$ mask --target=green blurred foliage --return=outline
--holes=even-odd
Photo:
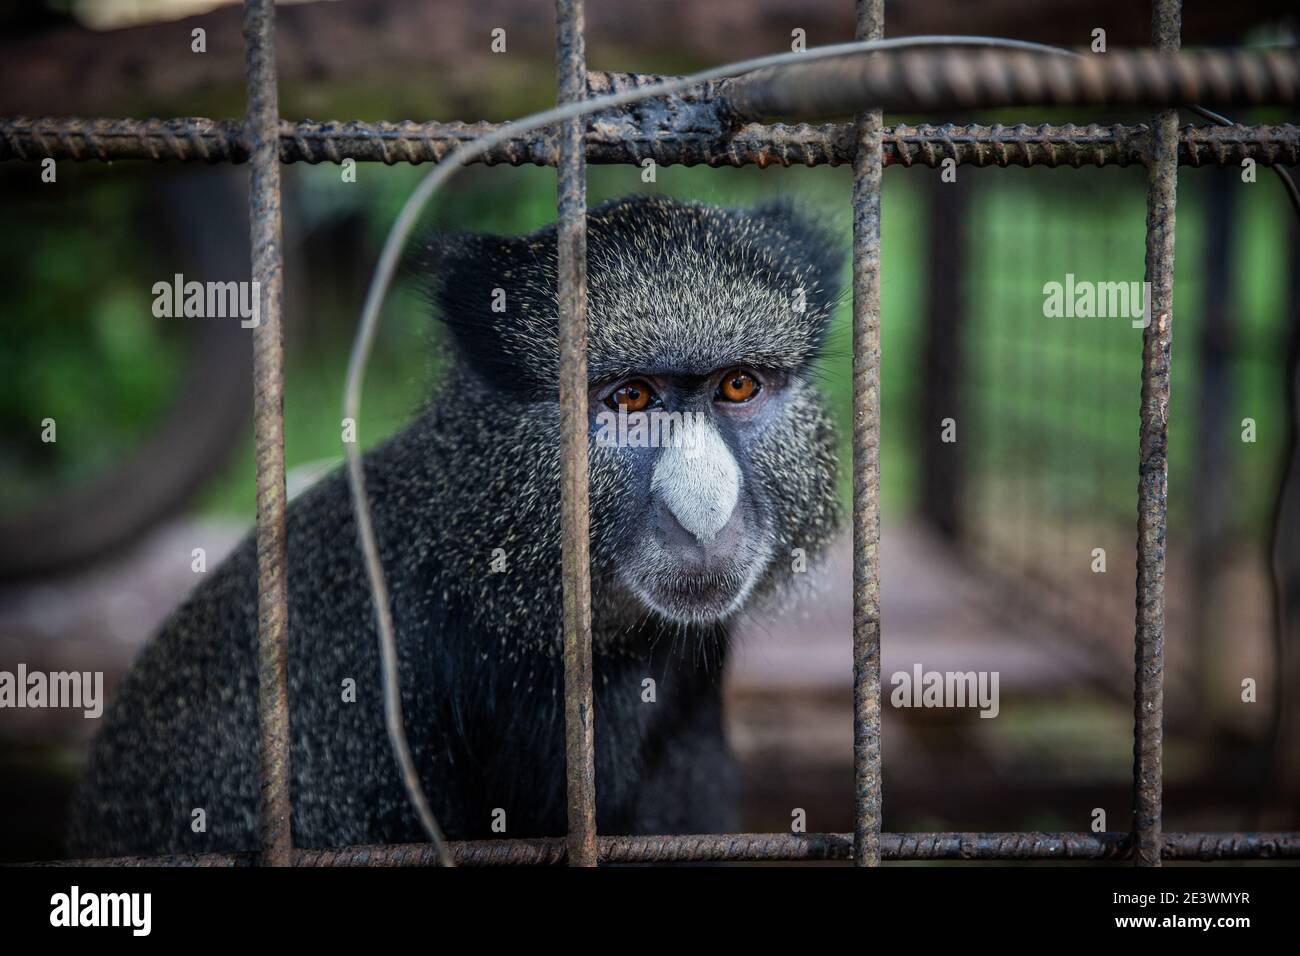
[[[73,483],[109,466],[148,430],[154,415],[175,386],[180,372],[176,338],[152,316],[150,284],[138,280],[146,271],[146,255],[133,234],[137,184],[100,177],[72,203],[61,202],[39,184],[39,167],[29,166],[22,170],[30,180],[29,192],[5,203],[5,229],[0,233],[5,347],[0,352],[0,428],[5,438],[0,455],[0,507],[13,511],[48,491],[51,483]],[[58,441],[41,442],[42,420],[55,419]]]

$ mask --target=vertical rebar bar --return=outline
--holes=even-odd
[[[858,114],[853,192],[853,396],[854,742],[855,788],[854,861],[859,867],[880,865],[881,801],[880,580],[879,549],[880,530],[879,473],[880,414],[880,196],[883,166],[882,111],[877,109]],[[857,0],[856,40],[880,39],[883,34],[883,0]]]
[[[568,825],[568,862],[576,867],[597,865],[589,549],[586,267],[585,117],[564,122],[559,135],[560,157],[557,171],[558,261],[562,515],[563,644]],[[557,85],[560,104],[586,97],[583,0],[556,0]]]
[[[1133,804],[1134,860],[1137,865],[1159,866],[1161,858],[1165,568],[1168,463],[1167,456],[1177,164],[1177,110],[1164,110],[1155,115],[1151,133],[1148,167],[1145,280],[1150,283],[1146,317],[1149,321],[1143,331],[1138,519],[1135,660],[1134,800]],[[1153,7],[1152,44],[1160,52],[1175,53],[1180,47],[1181,0],[1155,0]]]
[[[283,382],[281,216],[278,101],[274,39],[274,0],[245,0],[242,35],[246,46],[248,103],[247,134],[251,144],[250,183],[250,226],[252,257],[252,279],[260,296],[260,319],[253,333],[255,442],[256,456],[256,541],[258,576],[258,696],[261,760],[260,804],[263,863],[282,867],[292,864],[288,690],[288,623],[285,514],[286,502],[283,427]]]

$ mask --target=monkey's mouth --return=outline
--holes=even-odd
[[[649,609],[670,620],[691,623],[709,622],[726,618],[739,610],[748,596],[757,577],[757,569],[733,565],[714,570],[689,572],[676,568],[661,568],[638,579],[633,587],[637,595]]]

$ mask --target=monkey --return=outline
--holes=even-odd
[[[793,553],[816,558],[838,529],[836,432],[813,377],[841,291],[843,252],[838,238],[785,201],[737,210],[653,196],[630,196],[587,212],[589,481],[596,824],[607,834],[727,833],[736,827],[737,774],[723,728],[722,677],[738,614],[794,592]],[[561,579],[560,440],[556,226],[519,237],[441,231],[422,240],[417,261],[451,361],[409,424],[364,454],[363,469],[394,620],[405,727],[421,783],[445,835],[453,840],[563,836],[566,825]],[[114,697],[74,791],[67,844],[74,858],[257,850],[259,782],[256,549],[250,537],[201,582],[142,651]],[[306,848],[423,841],[424,833],[405,791],[385,732],[375,615],[345,477],[336,471],[293,500],[286,515],[292,837]],[[669,441],[598,440],[612,417],[635,427],[658,414],[686,422]]]

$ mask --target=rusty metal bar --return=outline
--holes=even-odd
[[[1135,653],[1135,698],[1133,823],[1137,865],[1161,865],[1163,727],[1164,597],[1168,466],[1167,439],[1172,333],[1172,309],[1177,171],[1176,154],[1177,110],[1164,110],[1154,118],[1148,174],[1145,280],[1150,283],[1143,335],[1139,473]],[[1180,46],[1181,0],[1154,0],[1151,42],[1158,51],[1174,53]]]
[[[585,117],[566,121],[561,132],[557,187],[557,233],[560,371],[563,641],[566,777],[568,814],[568,861],[575,866],[596,866],[595,781],[589,544],[587,368],[586,194],[583,134]],[[560,104],[582,99],[586,96],[583,1],[556,0],[557,81]]]
[[[853,208],[853,615],[855,799],[853,856],[857,866],[880,865],[881,799],[880,575],[880,489],[879,458],[880,428],[880,209],[882,178],[882,112],[876,109],[857,116],[857,151],[854,163]],[[879,40],[883,34],[883,0],[857,0],[856,40]]]
[[[600,114],[584,135],[588,163],[638,165],[648,157],[659,166],[838,166],[852,163],[857,142],[854,124],[728,126],[719,100],[664,97],[660,109]],[[1072,167],[1145,164],[1150,130],[1144,125],[899,125],[883,130],[883,165],[938,167],[946,157],[961,165]],[[220,163],[246,163],[250,152],[242,120],[168,119],[0,119],[0,160],[35,162],[45,158],[78,161],[139,160]],[[320,164],[326,162],[439,163],[456,147],[502,128],[494,123],[338,122],[280,121],[280,161]],[[1300,166],[1300,125],[1184,126],[1178,132],[1179,165],[1237,167],[1248,157],[1263,166]],[[515,137],[469,161],[492,164],[557,166],[560,155],[554,135],[542,133]],[[605,92],[660,79],[637,74],[589,74],[589,91]]]
[[[1091,833],[885,833],[880,836],[881,859],[893,861],[1011,861],[1045,860],[1112,861],[1125,859],[1131,852],[1133,835],[1125,832]],[[853,858],[853,834],[790,834],[780,833],[670,836],[602,836],[597,838],[599,861],[609,863],[847,861]],[[1166,833],[1161,853],[1166,860],[1197,861],[1300,859],[1300,832],[1220,833]],[[567,840],[557,839],[492,840],[450,843],[450,849],[458,866],[559,865],[566,861]],[[312,867],[438,866],[438,854],[431,844],[396,845],[294,850],[294,865]],[[41,866],[147,866],[224,867],[253,865],[256,854],[196,854],[161,857],[131,857],[108,860],[50,861]]]
[[[281,322],[282,286],[280,165],[276,153],[278,113],[273,0],[245,0],[243,30],[247,59],[248,114],[247,135],[251,145],[250,220],[253,283],[260,290],[261,318],[253,333],[254,360],[258,597],[258,698],[261,764],[260,807],[263,863],[281,867],[292,863],[288,689],[288,624],[283,405],[283,346]]]
[[[799,65],[761,68],[729,81],[722,91],[739,117],[750,120],[846,115],[868,103],[892,111],[964,110],[1018,106],[1084,106],[1139,107],[1290,105],[1300,100],[1300,58],[1294,50],[1213,50],[1179,54],[1172,50],[1113,50],[1100,57],[1017,50],[977,50],[967,46],[938,49],[883,50],[870,53],[830,56]]]

